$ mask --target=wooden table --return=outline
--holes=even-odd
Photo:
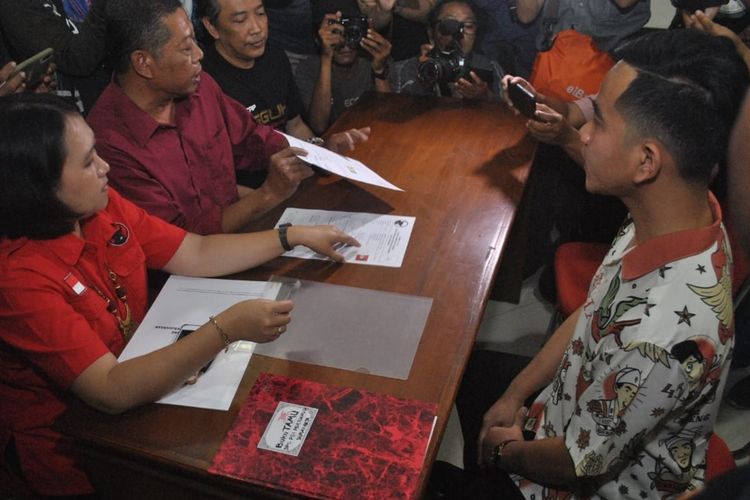
[[[434,298],[433,305],[408,380],[398,380],[254,355],[230,410],[226,412],[153,404],[114,417],[83,408],[76,409],[68,423],[70,432],[77,438],[83,462],[103,498],[216,498],[282,495],[205,472],[257,375],[264,371],[438,403],[438,420],[426,460],[428,465],[433,463],[467,359],[473,346],[494,277],[528,175],[535,145],[527,136],[522,121],[497,103],[472,103],[446,98],[417,98],[391,94],[369,94],[335,123],[334,132],[369,125],[372,129],[370,140],[351,154],[403,189],[403,193],[351,182],[335,177],[319,177],[307,182],[284,206],[416,216],[416,221],[402,268],[331,264],[327,262],[281,258],[242,274],[241,278],[265,280],[272,274]],[[257,224],[256,229],[272,227],[284,209],[280,207]],[[423,486],[430,467],[426,467],[419,482]]]

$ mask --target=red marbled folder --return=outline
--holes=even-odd
[[[258,378],[246,399],[244,405],[216,454],[209,472],[317,498],[367,499],[414,498],[417,492],[417,482],[423,466],[425,454],[435,422],[436,404],[402,399],[355,389],[334,387],[310,381],[263,373]],[[299,455],[295,456],[259,449],[258,444],[280,401],[312,407],[318,410]]]

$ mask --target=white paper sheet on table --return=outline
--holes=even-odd
[[[173,343],[183,325],[204,325],[210,317],[241,301],[260,298],[275,299],[281,286],[277,283],[251,281],[195,278],[173,275],[168,280],[119,358],[122,361],[152,352]],[[162,398],[157,402],[177,405],[222,410],[228,410],[253,352],[256,343],[242,341],[233,343],[226,353],[222,350],[216,357],[208,370],[200,376],[194,385],[185,385]]]
[[[300,156],[300,158],[309,163],[342,177],[365,183],[399,191],[404,191],[402,189],[385,180],[368,167],[359,161],[333,152],[323,147],[317,146],[282,133],[287,139],[290,146],[303,149],[307,152],[307,156]]]
[[[339,250],[344,256],[347,263],[393,267],[401,267],[415,221],[415,217],[409,216],[390,215],[292,208],[286,208],[276,226],[285,223],[296,225],[310,225],[329,224],[334,225],[359,241],[362,247],[344,247]],[[324,260],[328,258],[318,254],[306,247],[298,246],[283,255],[290,257]]]

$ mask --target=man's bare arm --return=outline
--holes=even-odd
[[[426,23],[428,19],[430,11],[434,8],[437,0],[417,0],[417,7],[412,7],[406,6],[400,7],[396,7],[396,13],[403,18],[413,21],[422,23]]]
[[[296,156],[306,154],[304,150],[295,148],[286,148],[271,156],[267,179],[261,187],[250,192],[243,190],[243,195],[239,200],[223,209],[221,215],[222,232],[228,233],[240,231],[250,222],[260,217],[283,201],[288,198],[295,192],[301,181],[314,174],[312,169],[303,161]]]
[[[491,439],[492,428],[499,427],[507,429],[511,427],[518,416],[519,409],[523,407],[525,400],[537,391],[551,382],[561,361],[565,350],[574,332],[576,324],[581,313],[580,308],[568,317],[526,367],[514,379],[508,388],[483,416],[483,421],[478,440],[481,449],[486,440]]]
[[[391,21],[393,8],[395,4],[395,0],[357,0],[360,11],[371,19],[371,27],[378,30],[382,29],[388,25]]]
[[[548,486],[562,486],[573,490],[577,478],[574,465],[566,448],[563,437],[552,438],[530,441],[521,441],[509,443],[503,450],[503,457],[501,466],[506,470],[520,475],[536,483]]]

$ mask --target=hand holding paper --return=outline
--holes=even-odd
[[[294,224],[290,229],[301,226],[326,227],[320,225],[331,225],[338,228],[350,241],[341,237],[341,241],[351,246],[345,247],[337,246],[332,251],[339,251],[345,261],[350,263],[396,267],[401,267],[415,221],[414,217],[397,215],[358,213],[292,208],[287,208],[275,227],[287,223]],[[326,256],[336,259],[331,254],[315,249],[310,245],[305,244],[310,248],[296,247],[291,251],[284,254],[289,257],[320,259]],[[352,245],[351,240],[357,243]]]
[[[333,225],[321,225],[319,226],[291,226],[289,229],[289,238],[292,246],[303,245],[318,254],[326,256],[337,262],[343,262],[346,258],[338,251],[345,246],[357,247],[361,246],[358,240],[342,231]]]
[[[304,156],[299,157],[309,163],[317,166],[342,177],[398,191],[404,191],[381,177],[362,163],[351,158],[346,157],[324,148],[300,140],[286,134],[282,134],[288,141],[290,147],[302,149],[308,154]]]
[[[267,191],[270,196],[282,201],[290,197],[296,190],[302,180],[313,175],[313,171],[304,160],[304,152],[292,147],[281,150],[271,156],[269,166],[267,180],[260,189]]]
[[[206,325],[212,338],[224,340],[220,332],[207,322],[209,316],[216,316],[218,324],[232,341],[248,337],[248,330],[255,327],[259,336],[253,340],[269,342],[280,335],[289,321],[292,305],[291,301],[257,300],[252,299],[273,299],[278,295],[279,285],[275,283],[183,277],[172,275],[165,285],[133,336],[119,357],[120,362],[150,353],[174,343],[183,326],[190,325],[200,326]],[[221,350],[215,357],[209,370],[199,377],[194,385],[182,386],[158,401],[163,403],[225,410],[229,408],[253,351],[255,343],[244,341],[232,343],[227,352]],[[270,304],[264,313],[257,310],[243,312],[243,308],[265,308],[264,304]],[[237,314],[223,316],[221,311],[234,310]],[[256,314],[255,321],[248,319],[251,313]],[[188,338],[180,342],[187,342],[196,339]],[[273,309],[276,305],[283,309]],[[267,323],[259,326],[259,322]]]

